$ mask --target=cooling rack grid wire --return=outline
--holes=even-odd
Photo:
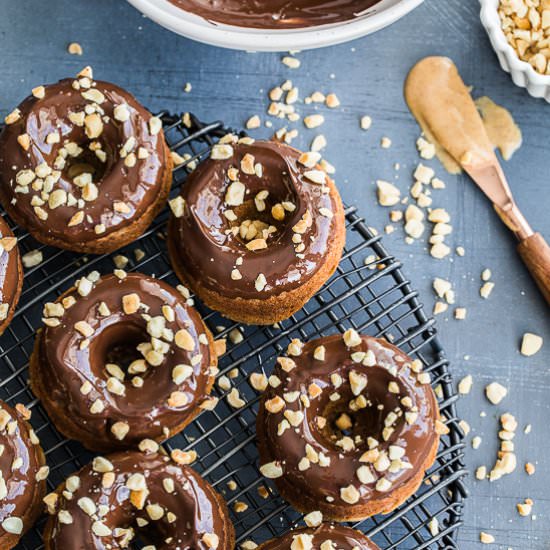
[[[259,474],[255,441],[255,419],[259,397],[248,383],[250,372],[262,370],[269,374],[277,356],[283,353],[292,337],[305,340],[354,328],[372,335],[385,337],[415,358],[419,358],[431,374],[442,414],[451,429],[442,439],[437,459],[417,494],[390,514],[369,519],[356,525],[385,550],[399,550],[432,548],[457,549],[456,532],[461,523],[463,500],[467,494],[461,480],[464,474],[462,435],[455,412],[456,396],[444,354],[438,341],[433,321],[426,317],[414,291],[402,274],[400,262],[387,253],[377,236],[373,235],[353,208],[346,208],[347,246],[338,270],[311,301],[300,311],[277,327],[239,326],[195,302],[211,329],[220,337],[227,337],[228,348],[220,363],[220,375],[239,373],[231,380],[247,403],[242,409],[232,409],[224,398],[225,392],[216,387],[215,392],[221,399],[215,410],[203,412],[183,433],[167,442],[166,448],[196,449],[199,458],[193,466],[224,495],[231,509],[238,500],[249,506],[243,513],[232,512],[238,543],[251,539],[258,543],[281,534],[300,521],[301,516],[279,497],[274,486]],[[0,340],[0,397],[13,405],[20,402],[32,409],[32,423],[43,444],[51,471],[48,483],[51,491],[67,476],[87,463],[91,457],[78,443],[66,440],[56,431],[39,403],[28,388],[28,362],[44,303],[55,299],[79,277],[93,270],[105,273],[114,269],[113,254],[87,257],[41,245],[18,228],[13,228],[23,252],[40,248],[44,258],[42,263],[26,271],[24,290],[13,322]],[[193,117],[174,116],[163,112],[162,117],[170,147],[187,160],[174,171],[174,195],[196,162],[207,156],[213,143],[228,131],[221,122],[204,124]],[[128,269],[155,275],[174,285],[178,283],[168,261],[164,238],[168,212],[166,208],[141,238],[118,252],[130,258]],[[43,518],[24,538],[18,548],[28,550],[44,548],[41,537]],[[234,480],[238,487],[231,491],[226,483]],[[135,255],[137,248],[145,253]]]

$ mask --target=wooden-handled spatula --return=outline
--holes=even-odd
[[[519,241],[518,252],[540,289],[546,301],[550,306],[550,246],[539,233],[534,232],[517,206],[488,136],[484,124],[468,90],[451,60],[444,57],[429,57],[419,62],[409,73],[405,87],[405,97],[410,108],[428,138],[436,144],[440,158],[446,158],[462,168],[492,202],[498,215]]]
[[[496,211],[508,228],[513,231],[519,241],[517,249],[523,261],[539,287],[546,301],[550,306],[550,247],[540,233],[534,232],[516,204],[497,158],[493,155],[494,159],[490,162],[482,163],[474,163],[462,162],[461,166],[478,186],[493,203]]]

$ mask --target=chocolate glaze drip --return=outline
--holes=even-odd
[[[165,162],[165,144],[162,132],[152,136],[148,123],[152,115],[136,101],[133,96],[119,87],[106,82],[95,81],[92,89],[100,91],[106,99],[98,106],[104,111],[102,134],[96,139],[88,139],[83,125],[78,125],[69,118],[71,114],[80,113],[93,102],[81,96],[86,89],[74,90],[74,79],[65,79],[56,84],[46,86],[43,98],[39,99],[31,95],[19,105],[20,120],[6,126],[0,135],[0,202],[18,224],[33,232],[76,244],[101,237],[127,226],[154,202],[162,181],[162,167]],[[68,157],[69,165],[78,162],[91,163],[96,170],[94,181],[99,190],[98,199],[84,203],[85,218],[78,225],[68,226],[69,221],[81,209],[76,206],[62,205],[53,209],[48,207],[48,201],[42,206],[48,215],[46,220],[39,219],[34,209],[43,192],[30,186],[28,193],[16,192],[16,176],[21,170],[33,169],[45,162],[52,169],[61,148],[69,142],[75,143],[84,150],[76,160]],[[119,152],[128,139],[135,139],[135,152],[140,146],[148,152],[147,158],[138,160],[134,166],[127,166]],[[68,164],[61,172],[60,180],[53,186],[71,193],[79,199],[82,190],[74,183]],[[130,114],[129,119],[123,122],[115,119],[114,108],[125,103]],[[89,148],[91,142],[100,142],[106,155],[106,162],[101,162]],[[27,134],[31,142],[27,151],[17,141],[22,134]],[[125,212],[115,211],[114,202],[126,204]],[[98,236],[94,227],[102,223],[106,230]],[[50,133],[59,136],[59,143],[49,142]]]
[[[40,469],[45,463],[44,456],[36,435],[31,434],[31,427],[22,417],[19,412],[0,400],[0,444],[4,450],[0,456],[0,470],[6,491],[0,490],[2,497],[0,501],[0,547],[4,548],[3,544],[5,537],[9,536],[1,525],[8,518],[26,518],[30,521],[34,520],[32,509],[38,507],[40,510],[40,500],[45,491],[45,475],[41,480],[37,480],[37,475]],[[23,523],[23,531],[27,530],[31,525]]]
[[[430,384],[420,384],[411,368],[411,359],[398,349],[385,341],[361,335],[361,344],[349,349],[340,334],[307,342],[300,355],[292,358],[297,366],[286,373],[279,365],[273,373],[282,381],[276,388],[270,386],[265,394],[258,420],[258,432],[265,452],[261,462],[275,461],[282,463],[284,483],[291,483],[297,493],[309,496],[310,500],[328,502],[340,506],[346,506],[339,490],[352,484],[359,492],[358,505],[387,496],[387,491],[382,492],[376,489],[377,480],[384,478],[391,482],[391,491],[397,489],[418,473],[419,465],[423,464],[438,437],[434,427],[439,411]],[[378,451],[387,453],[391,445],[404,448],[403,460],[410,465],[393,473],[387,469],[380,473],[362,456],[369,448],[369,437],[376,439]],[[353,393],[349,379],[352,371],[366,376],[367,384],[360,394],[366,397],[367,406],[353,412],[348,403],[359,395]],[[312,462],[308,468],[301,470],[298,463],[306,456],[306,444],[330,460],[328,468]],[[303,421],[278,435],[279,426],[288,411],[300,411],[303,415]],[[296,399],[286,403],[279,413],[266,412],[266,402],[276,396],[283,398],[295,393]],[[374,353],[371,367],[351,359],[352,352],[369,352]],[[392,425],[394,429],[386,440],[383,436],[386,418],[393,410],[398,415]],[[361,483],[357,476],[357,469],[367,465],[372,475],[372,483]],[[354,425],[345,431],[336,426],[336,422],[341,413],[348,414]],[[356,443],[352,449],[346,449],[338,443],[346,435]],[[315,347],[325,346],[325,360],[314,359]],[[322,390],[318,396],[310,397],[311,384],[315,384]],[[398,393],[389,392],[389,382],[397,383]],[[407,421],[404,413],[417,412],[412,422]],[[309,396],[309,406],[305,406],[301,396]],[[326,419],[326,426],[320,427],[318,417]],[[407,407],[401,403],[404,396],[410,400]],[[335,384],[333,376],[341,379],[341,385]]]
[[[0,243],[2,246],[2,251],[0,254],[0,304],[9,304],[10,310],[16,307],[17,297],[19,290],[21,269],[20,256],[14,235],[4,219],[0,217]]]
[[[243,0],[169,0],[175,5],[185,10],[198,15],[210,21],[243,27],[278,29],[285,29],[307,27],[334,23],[351,20],[358,16],[381,0]]]
[[[65,311],[58,326],[44,328],[39,340],[38,354],[40,365],[38,385],[48,412],[63,423],[73,420],[81,431],[83,441],[91,440],[96,448],[115,448],[135,445],[145,438],[160,440],[166,439],[169,433],[195,414],[199,405],[206,399],[212,383],[211,365],[216,366],[217,359],[206,338],[208,332],[197,311],[186,304],[180,293],[162,281],[137,273],[130,273],[123,279],[110,275],[102,277],[87,296],[80,296],[74,287],[59,299],[74,297],[76,302]],[[170,305],[174,313],[174,320],[165,322],[166,328],[176,333],[181,329],[186,329],[192,338],[193,350],[189,351],[178,347],[173,341],[161,364],[154,366],[148,365],[145,373],[139,374],[143,380],[143,387],[135,387],[131,382],[133,374],[125,374],[123,396],[108,391],[107,381],[112,375],[105,370],[106,363],[117,362],[117,349],[121,360],[142,359],[142,354],[135,351],[137,344],[151,340],[143,312],[152,317],[163,316],[162,306]],[[144,307],[131,314],[123,313],[122,297],[136,293]],[[192,366],[192,374],[178,385],[173,381],[173,369],[178,365]],[[82,349],[84,336],[74,328],[78,321],[86,321],[95,331],[88,338],[89,344]],[[127,434],[121,442],[111,433],[111,427],[117,422],[126,422],[130,428]],[[175,391],[184,393],[184,404],[169,404],[168,400]],[[90,411],[91,405],[99,398],[105,409],[95,414]],[[102,316],[99,309],[103,302],[111,313]],[[85,382],[91,384],[91,389],[85,395],[81,388]]]
[[[105,457],[113,467],[108,475],[111,479],[106,483],[106,473],[95,471],[93,465],[88,465],[74,475],[79,479],[78,488],[71,493],[65,493],[69,484],[63,483],[59,488],[59,498],[56,515],[50,517],[46,530],[47,550],[69,550],[119,548],[127,547],[120,542],[124,536],[131,538],[135,531],[158,550],[208,550],[214,548],[203,537],[208,534],[215,534],[219,539],[218,550],[230,550],[233,530],[228,518],[225,505],[214,489],[191,468],[175,464],[168,457],[157,454],[145,455],[138,452],[122,452]],[[130,501],[131,492],[126,484],[133,474],[142,474],[145,478],[147,496],[140,510]],[[88,515],[79,504],[83,498],[90,499],[97,509],[95,514]],[[148,512],[148,505],[159,505],[162,509],[161,519],[153,520]],[[102,536],[96,535],[98,522],[113,533]],[[59,520],[69,513],[73,523],[67,524]],[[131,529],[131,536],[115,529]],[[140,527],[144,520],[147,524]]]
[[[234,156],[225,160],[206,159],[189,177],[180,194],[185,201],[184,216],[171,219],[170,237],[174,247],[174,259],[191,279],[227,297],[255,298],[276,295],[303,285],[318,269],[326,253],[333,231],[333,220],[320,214],[320,208],[336,212],[337,206],[333,198],[325,192],[326,188],[308,180],[303,175],[308,169],[298,163],[300,153],[287,145],[275,142],[255,141],[252,145],[238,144],[233,146]],[[277,231],[269,236],[265,250],[249,251],[239,235],[232,234],[231,230],[245,219],[258,217],[254,204],[254,197],[262,190],[269,191],[265,210],[266,222],[276,226]],[[239,172],[239,180],[246,186],[245,204],[239,207],[225,206],[225,196],[230,182],[227,172],[230,167],[240,167],[241,159],[248,153],[263,167],[262,177]],[[295,249],[293,228],[307,211],[312,215],[312,224],[301,237],[306,249],[298,255]],[[278,222],[268,216],[272,206],[287,200],[297,206],[293,212],[286,212],[284,221]],[[259,293],[254,284],[260,272],[266,277],[266,287]],[[233,209],[239,219],[230,222],[223,214],[229,208]],[[237,280],[230,276],[236,267],[242,277]]]
[[[339,550],[379,550],[379,548],[362,533],[354,529],[340,524],[323,523],[319,526],[314,528],[301,528],[292,530],[281,536],[265,543],[260,546],[261,550],[288,550],[297,536],[304,535],[311,540],[312,545],[310,550],[320,550],[323,543],[332,542],[332,548],[336,548]]]

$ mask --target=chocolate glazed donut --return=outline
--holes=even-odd
[[[15,410],[0,400],[0,443],[2,450],[0,457],[0,548],[7,550],[15,547],[21,537],[34,523],[42,510],[42,498],[46,491],[46,481],[49,471],[45,463],[45,457],[38,439],[27,420],[31,418],[31,412],[21,405],[16,405]]]
[[[79,252],[102,253],[112,251],[136,239],[148,226],[166,202],[171,182],[171,157],[164,138],[161,121],[141,106],[131,94],[112,84],[93,80],[89,66],[74,79],[65,79],[56,84],[37,87],[6,119],[6,125],[0,136],[0,201],[10,216],[38,240],[46,244]]]
[[[16,307],[19,300],[23,283],[23,272],[19,250],[17,244],[17,240],[4,219],[0,216],[0,335],[3,333],[11,321],[15,312]]]
[[[225,503],[219,494],[190,467],[178,465],[165,456],[155,453],[148,455],[137,452],[122,452],[105,457],[98,457],[89,465],[70,477],[54,492],[45,498],[50,516],[45,529],[44,538],[46,550],[117,549],[133,547],[132,541],[138,536],[157,550],[191,549],[196,550],[234,550],[234,532]]]
[[[212,337],[199,315],[179,292],[163,282],[142,274],[118,272],[100,278],[97,272],[81,279],[54,303],[47,303],[44,308],[45,328],[39,331],[30,364],[31,388],[40,399],[54,424],[66,437],[75,439],[91,450],[107,450],[135,446],[146,438],[160,442],[181,431],[202,408],[208,408],[213,402],[208,396],[213,383],[217,362]]]
[[[305,344],[294,340],[289,347],[290,357],[281,357],[262,401],[257,419],[257,434],[263,474],[273,479],[283,497],[301,512],[321,511],[325,517],[338,521],[356,521],[380,513],[388,513],[403,502],[418,489],[426,470],[435,460],[440,434],[446,432],[446,427],[439,419],[439,411],[428,373],[422,373],[420,361],[414,361],[397,348],[382,340],[359,334],[351,328],[345,334],[318,339]]]
[[[326,523],[322,523],[316,527],[308,527],[295,529],[277,538],[269,540],[258,547],[258,550],[287,550],[291,549],[318,550],[336,549],[341,550],[381,550],[371,540],[362,533],[354,529],[342,525]]]
[[[190,175],[179,197],[171,202],[173,214],[169,224],[168,246],[172,265],[181,280],[186,282],[209,307],[236,321],[254,324],[271,324],[287,318],[302,307],[335,271],[341,256],[345,238],[345,221],[340,197],[332,180],[315,165],[320,156],[314,152],[304,154],[284,144],[243,138],[237,142],[235,136],[226,136],[225,140],[213,148],[211,156]]]

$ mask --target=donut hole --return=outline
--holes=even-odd
[[[165,543],[167,538],[174,535],[174,528],[165,519],[158,521],[150,521],[148,525],[144,527],[140,527],[136,522],[133,526],[136,535],[134,539],[132,548],[136,549],[151,545],[157,548],[162,548]],[[191,548],[192,546],[183,545],[177,547],[186,548]],[[188,542],[192,545],[192,540]]]
[[[137,360],[142,360],[143,356],[137,348],[141,344],[150,340],[145,328],[133,323],[118,322],[104,329],[101,334],[101,337],[94,340],[94,347],[92,356],[96,358],[97,362],[97,375],[101,372],[104,376],[111,377],[112,373],[108,372],[105,367],[109,364],[118,366],[124,374],[126,379],[128,379],[136,375],[136,372],[130,372],[129,367]],[[143,378],[147,373],[137,373]]]
[[[105,162],[101,162],[96,153],[89,148],[90,143],[85,145],[81,145],[82,152],[76,156],[68,156],[66,159],[65,166],[63,170],[63,178],[71,181],[85,173],[91,174],[92,180],[95,184],[101,181],[105,175],[108,169],[108,160]]]
[[[383,442],[384,424],[386,417],[390,411],[399,409],[399,404],[396,396],[389,396],[385,393],[373,395],[373,392],[364,391],[360,400],[352,393],[350,388],[338,388],[340,398],[334,401],[327,399],[320,414],[326,421],[320,431],[323,438],[334,448],[340,452],[353,451],[357,449],[367,449],[369,437]]]
[[[126,342],[115,343],[108,351],[105,358],[105,363],[117,364],[123,371],[127,372],[128,368],[134,361],[142,358],[141,354],[137,351],[136,347],[139,342],[131,343],[126,341]]]
[[[254,185],[247,181],[244,186],[251,191],[240,205],[231,207],[235,217],[230,223],[231,228],[238,240],[245,246],[257,239],[265,239],[267,246],[273,242],[289,227],[294,226],[296,222],[295,213],[298,209],[298,197],[285,176],[282,181],[274,182],[264,188],[257,188],[257,181]]]
[[[163,548],[167,538],[171,537],[177,534],[174,524],[170,524],[167,520],[165,516],[159,520],[151,521],[147,514],[143,515],[132,510],[126,510],[118,517],[113,519],[113,528],[117,528],[128,537],[124,544],[120,546],[116,545],[108,548],[127,548],[131,550],[141,549],[152,545],[156,548]],[[192,548],[192,540],[186,541],[184,536],[181,543],[189,543],[181,545],[181,548]],[[138,518],[148,519],[147,525],[140,525]],[[177,509],[175,506],[166,509]],[[163,503],[157,503],[162,506]]]
[[[271,214],[272,206],[265,200],[266,205],[264,210],[259,211],[256,206],[255,201],[251,199],[238,206],[233,209],[236,219],[231,222],[231,227],[239,241],[246,246],[252,241],[258,239],[264,239],[268,245],[281,230],[281,221],[275,220]]]

